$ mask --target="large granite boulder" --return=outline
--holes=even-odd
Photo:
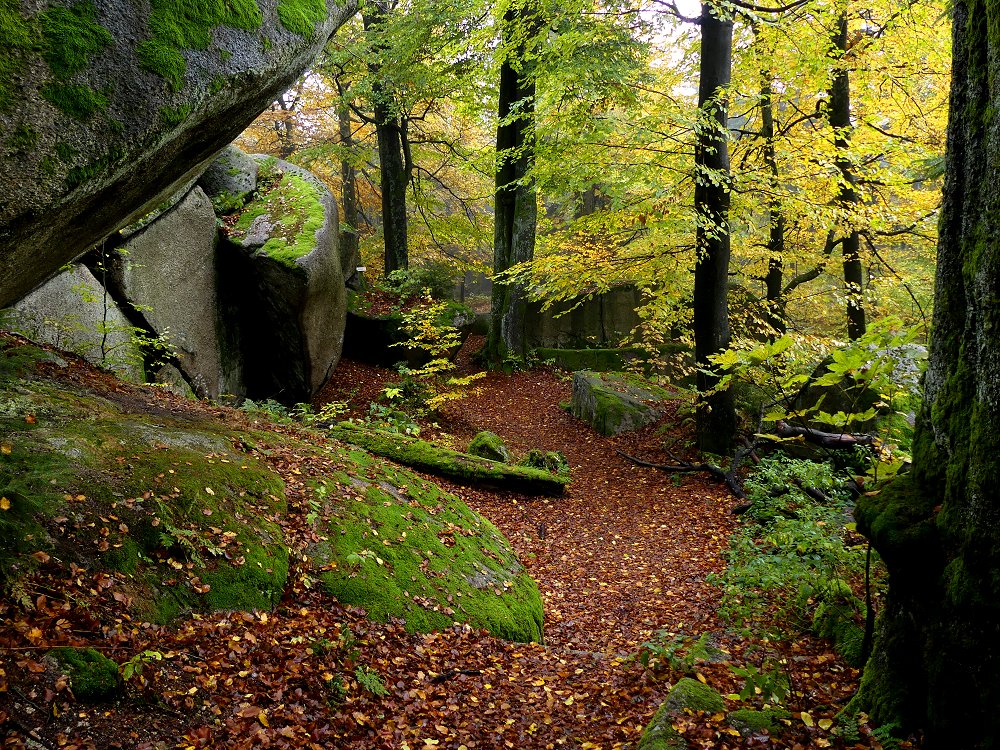
[[[254,158],[234,145],[230,145],[222,151],[199,178],[198,184],[210,199],[219,202],[219,207],[224,210],[243,202],[247,195],[256,188],[258,173],[258,163]]]
[[[631,374],[623,373],[600,373],[588,371],[574,372],[571,407],[573,415],[584,421],[602,435],[609,436],[641,428],[657,421],[665,414],[661,403],[670,396],[666,390]]]
[[[143,357],[133,338],[131,324],[90,271],[82,265],[74,265],[51,279],[21,300],[3,316],[4,326],[40,343],[44,343],[76,353],[93,363],[114,371],[127,380],[143,382]]]
[[[84,0],[70,4],[56,0],[0,3],[4,48],[0,60],[0,269],[0,306],[16,301],[118,228],[142,216],[199,174],[210,160],[302,73],[335,30],[356,10],[356,0],[231,0],[227,2],[135,3],[122,0]]]
[[[172,208],[129,238],[123,247],[112,255],[110,281],[116,285],[117,296],[128,301],[143,317],[151,329],[166,339],[173,348],[183,370],[199,396],[215,398],[224,393],[243,394],[241,366],[232,331],[219,307],[217,289],[216,245],[218,236],[215,214],[210,199],[196,186]]]
[[[328,189],[311,173],[294,165],[269,157],[257,157],[260,166],[256,191],[250,201],[238,211],[220,252],[221,273],[227,282],[221,291],[226,308],[238,311],[246,390],[250,398],[272,398],[288,403],[310,400],[339,360],[343,346],[346,311],[346,291],[339,257],[336,201]]]

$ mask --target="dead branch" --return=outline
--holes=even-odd
[[[738,479],[732,471],[727,472],[717,465],[703,462],[696,464],[678,459],[671,455],[677,462],[676,464],[655,464],[635,457],[616,449],[618,454],[635,464],[671,473],[685,473],[704,472],[724,483],[734,496],[738,499],[746,499],[746,495]]]
[[[774,431],[776,435],[782,438],[797,437],[801,436],[805,441],[830,449],[843,449],[861,445],[872,445],[876,436],[868,434],[824,432],[813,428],[790,425],[786,422],[780,420],[776,423]]]

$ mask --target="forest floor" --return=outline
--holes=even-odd
[[[373,623],[358,610],[341,607],[309,586],[306,576],[292,576],[281,607],[271,613],[224,613],[196,616],[166,628],[136,623],[114,636],[131,649],[155,648],[167,658],[147,665],[148,689],[108,707],[66,703],[58,685],[30,684],[17,677],[45,671],[34,652],[3,647],[0,652],[0,731],[9,733],[0,747],[62,748],[284,748],[489,749],[495,748],[608,750],[633,747],[670,687],[685,671],[647,669],[634,656],[658,633],[695,638],[707,633],[722,658],[687,665],[687,672],[727,696],[727,709],[760,706],[761,699],[735,700],[743,685],[731,668],[782,659],[793,690],[785,705],[791,714],[772,737],[763,731],[743,736],[725,724],[723,714],[684,714],[674,724],[693,748],[782,747],[881,747],[863,720],[853,742],[836,733],[834,718],[856,689],[859,673],[839,661],[828,642],[805,635],[788,644],[740,638],[718,616],[720,592],[705,576],[722,570],[736,503],[724,487],[701,475],[671,475],[632,463],[617,452],[665,463],[664,441],[683,451],[690,429],[675,407],[658,426],[616,438],[599,437],[559,406],[571,396],[567,374],[545,369],[512,374],[490,373],[480,382],[481,392],[449,405],[436,425],[425,426],[421,437],[439,436],[459,447],[484,428],[498,433],[514,451],[562,450],[572,469],[572,484],[564,497],[540,499],[454,485],[434,479],[500,527],[541,589],[545,604],[545,645],[509,643],[462,625],[434,634],[408,634],[400,622]],[[358,416],[396,373],[344,360],[320,400],[349,399]],[[313,648],[303,657],[303,644],[326,638],[347,647],[347,666],[360,665],[379,674],[386,691],[366,689],[348,673],[343,681]],[[37,623],[10,602],[0,605],[0,638],[6,645],[44,625],[45,606],[36,606]],[[99,597],[88,605],[94,618],[114,617],[116,603],[80,571],[74,585]],[[293,456],[274,455],[272,466],[294,484],[301,469]],[[10,715],[13,705],[30,707],[27,714]]]

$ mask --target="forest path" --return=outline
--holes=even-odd
[[[705,582],[706,575],[724,569],[722,554],[735,523],[731,508],[734,502],[723,486],[701,475],[673,475],[637,465],[617,453],[617,449],[655,463],[671,463],[662,448],[664,441],[682,443],[686,436],[676,412],[681,401],[670,403],[660,425],[612,438],[601,436],[559,406],[571,397],[571,376],[550,368],[508,374],[492,371],[476,383],[481,392],[447,404],[439,430],[456,438],[462,450],[477,432],[488,429],[501,436],[515,454],[523,455],[533,448],[564,453],[570,463],[572,484],[565,496],[557,498],[527,498],[516,493],[465,487],[434,478],[503,530],[540,588],[545,601],[545,635],[547,645],[604,653],[632,653],[658,629],[696,634],[719,627],[715,621],[720,589]],[[322,395],[324,401],[353,395],[352,405],[374,398],[396,373],[346,360]],[[434,429],[421,435],[433,438]]]

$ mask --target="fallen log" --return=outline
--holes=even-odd
[[[790,425],[786,422],[780,420],[776,423],[774,431],[777,436],[783,438],[801,437],[806,441],[830,449],[843,449],[861,445],[872,445],[876,436],[868,434],[840,433],[825,432],[813,428]]]
[[[437,446],[420,439],[391,432],[366,428],[345,422],[329,427],[332,437],[402,464],[465,484],[485,485],[512,490],[528,495],[561,495],[569,482],[568,478],[553,474],[545,470],[493,461]]]

